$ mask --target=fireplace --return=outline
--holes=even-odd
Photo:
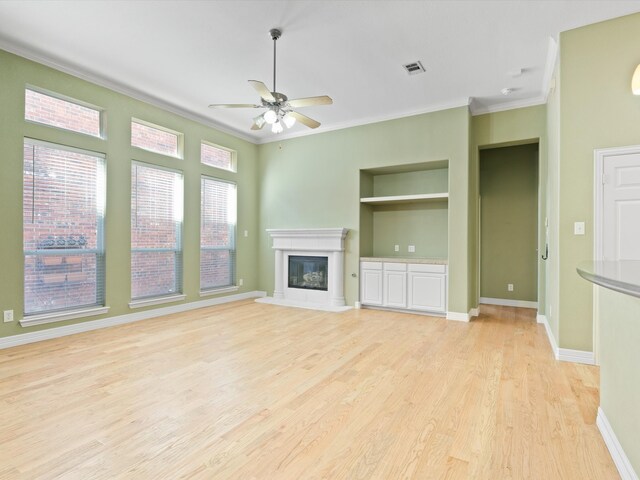
[[[328,291],[328,277],[327,273],[328,265],[328,256],[304,256],[290,255],[288,258],[288,287],[324,291]]]
[[[353,308],[345,305],[344,290],[344,260],[346,228],[314,228],[309,229],[268,229],[267,233],[272,237],[275,256],[274,261],[274,285],[273,296],[256,300],[257,302],[338,312]]]

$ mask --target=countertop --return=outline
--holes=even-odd
[[[620,261],[613,261],[583,262],[577,268],[578,274],[587,280],[591,282],[616,291],[636,297],[640,297],[640,260],[622,260]]]
[[[415,258],[393,257],[361,257],[359,261],[378,262],[403,263],[422,264],[448,265],[448,259],[424,258]]]

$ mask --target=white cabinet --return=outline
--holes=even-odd
[[[382,262],[361,262],[361,285],[360,300],[362,304],[380,306],[383,304],[383,279]]]
[[[447,301],[447,265],[402,263],[398,262],[385,262],[361,261],[361,279],[360,300],[363,305],[367,305],[436,313],[445,313]]]
[[[408,308],[414,310],[437,312],[446,312],[446,277],[445,273],[446,269],[444,265],[410,264],[408,275]]]
[[[407,269],[407,264],[399,263],[385,263],[383,265],[384,276],[383,277],[383,306],[395,308],[407,308],[407,289],[406,287],[407,277],[406,273]]]

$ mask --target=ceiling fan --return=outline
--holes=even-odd
[[[273,91],[269,91],[268,87],[262,82],[255,80],[249,80],[250,85],[257,91],[261,98],[261,104],[213,104],[208,106],[212,108],[266,108],[266,111],[253,119],[252,130],[261,130],[265,124],[270,124],[273,133],[281,133],[284,129],[283,124],[290,129],[297,121],[311,128],[316,128],[320,126],[319,122],[294,110],[302,107],[333,104],[332,99],[328,96],[316,96],[289,100],[287,96],[276,91],[276,43],[283,33],[278,29],[271,29],[269,33],[273,41]]]

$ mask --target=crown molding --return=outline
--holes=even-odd
[[[214,121],[209,118],[173,104],[113,80],[104,77],[81,67],[43,53],[39,50],[28,47],[0,36],[0,49],[84,80],[154,106],[225,133],[254,144],[258,143],[256,137]]]
[[[473,116],[483,115],[484,114],[493,113],[522,108],[546,104],[546,95],[540,95],[536,97],[516,100],[499,104],[487,106],[474,106],[474,103],[471,104],[471,112]]]
[[[276,137],[270,137],[261,139],[256,143],[261,144],[266,144],[311,135],[350,128],[360,126],[372,124],[424,114],[447,110],[462,107],[469,107],[471,99],[466,98],[454,101],[427,107],[426,108],[388,115],[366,117],[352,121],[344,122],[334,125],[325,127],[321,127],[317,129],[294,132]]]

